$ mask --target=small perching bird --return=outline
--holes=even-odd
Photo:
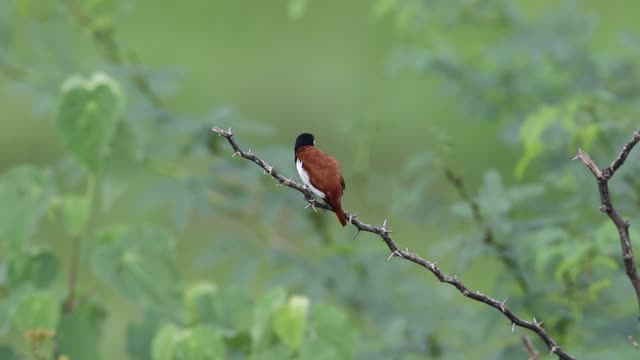
[[[345,183],[341,173],[338,161],[334,158],[315,147],[315,137],[309,133],[303,133],[297,137],[295,144],[294,151],[296,167],[300,177],[304,184],[317,196],[325,200],[327,204],[331,206],[342,226],[346,226],[347,220],[341,205],[341,199],[345,187]]]

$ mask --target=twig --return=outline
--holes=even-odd
[[[628,336],[628,339],[636,349],[640,349],[640,343],[639,345],[632,336]]]
[[[539,352],[536,350],[528,336],[525,333],[522,337],[523,346],[525,350],[529,355],[529,356],[528,360],[538,360],[539,358]]]
[[[76,292],[78,276],[79,267],[80,245],[80,236],[73,236],[72,240],[71,249],[71,255],[69,269],[67,291],[67,295],[65,300],[63,304],[63,313],[71,313],[75,309],[76,305]]]
[[[521,269],[513,258],[509,253],[509,248],[504,244],[496,241],[494,232],[488,224],[482,213],[479,204],[467,192],[462,177],[450,168],[446,166],[442,169],[446,178],[453,186],[462,200],[468,204],[471,210],[473,219],[484,231],[483,242],[487,245],[492,247],[496,252],[498,257],[509,271],[510,274],[514,277],[524,294],[529,294],[529,288],[525,277]]]
[[[634,133],[632,138],[625,144],[617,158],[607,167],[602,169],[598,167],[588,154],[579,149],[575,159],[581,160],[593,174],[597,181],[601,203],[600,210],[606,213],[615,225],[618,231],[622,252],[624,265],[626,273],[635,291],[640,312],[640,279],[634,258],[629,232],[629,222],[623,219],[615,209],[612,202],[609,190],[608,183],[615,173],[624,163],[632,149],[640,140],[640,129]]]
[[[553,354],[556,354],[559,359],[570,360],[575,358],[557,345],[556,341],[545,331],[541,321],[527,321],[517,316],[502,302],[476,291],[472,291],[468,288],[455,276],[446,275],[438,266],[436,262],[429,261],[407,250],[401,250],[395,243],[390,235],[391,231],[386,227],[386,222],[381,228],[362,222],[352,215],[346,213],[347,220],[360,231],[376,234],[383,240],[389,249],[392,257],[398,257],[419,265],[430,272],[440,281],[452,285],[464,296],[492,307],[504,314],[513,325],[531,330],[539,336]],[[231,129],[225,130],[215,127],[211,130],[225,138],[233,149],[234,155],[242,157],[255,163],[282,185],[295,189],[305,195],[306,200],[317,208],[331,210],[330,206],[315,200],[309,190],[297,183],[279,174],[274,167],[265,162],[250,151],[243,151],[236,142]]]

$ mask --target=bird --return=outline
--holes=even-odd
[[[333,157],[315,147],[315,136],[309,133],[302,133],[297,137],[294,148],[294,157],[297,171],[303,183],[311,192],[324,200],[331,208],[335,213],[341,225],[345,227],[347,223],[346,216],[342,208],[341,199],[346,186],[338,161]]]

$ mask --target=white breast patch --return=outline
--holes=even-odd
[[[296,159],[296,168],[300,177],[302,181],[313,193],[321,198],[325,199],[325,194],[319,190],[314,187],[310,182],[308,174],[304,169],[302,165],[302,161],[298,159],[297,161]]]

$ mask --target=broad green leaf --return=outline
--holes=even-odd
[[[172,318],[175,314],[170,314],[163,310],[159,310],[153,311],[149,308],[147,308],[143,315],[142,319],[139,321],[128,325],[126,333],[126,348],[132,359],[147,360],[152,358],[151,354],[152,342],[157,333],[158,329],[164,324],[173,320]]]
[[[119,86],[115,80],[103,73],[97,73],[88,78],[74,77],[67,80],[62,87],[62,97],[57,116],[57,126],[64,144],[75,157],[81,163],[91,172],[95,174],[101,167],[102,161],[107,154],[119,121],[122,115],[124,99]]]
[[[168,324],[161,328],[153,340],[152,345],[152,358],[155,360],[171,360],[175,358],[175,340],[178,336],[179,331],[180,331],[178,327],[172,324]]]
[[[105,310],[97,304],[83,300],[72,312],[63,315],[60,321],[56,335],[57,348],[59,353],[66,356],[70,359],[89,359],[100,360],[100,355],[99,350],[103,327],[106,317]]]
[[[60,317],[60,304],[56,297],[50,291],[44,290],[39,290],[26,294],[16,306],[14,317],[14,325],[22,332],[39,329],[50,330],[55,330]]]
[[[334,349],[337,354],[340,354],[336,358],[346,359],[351,358],[352,354],[359,348],[359,336],[346,314],[338,308],[325,304],[317,304],[312,310],[310,318],[310,325],[314,334],[314,342],[309,343],[311,346],[315,342],[319,341],[324,344],[326,349]],[[319,359],[325,357],[313,357]]]
[[[19,304],[26,294],[33,291],[33,287],[29,285],[20,287],[14,290],[6,297],[0,301],[0,338],[7,333],[11,327],[13,323],[13,317],[15,314],[16,305]]]
[[[272,289],[262,296],[257,300],[253,310],[253,323],[251,329],[251,337],[254,351],[260,348],[264,338],[265,338],[265,333],[268,329],[269,321],[274,311],[282,306],[286,300],[286,292],[283,288],[280,287]]]
[[[175,262],[175,245],[172,235],[163,229],[155,226],[133,225],[122,225],[107,228],[99,232],[93,240],[90,249],[91,264],[94,274],[132,301],[144,306],[175,306],[179,298],[180,285]]]
[[[288,346],[291,351],[297,351],[302,344],[305,335],[307,319],[307,315],[310,304],[309,299],[303,296],[292,296],[287,303],[283,305],[273,314],[272,325],[273,330],[284,344]]]
[[[218,289],[215,284],[208,282],[202,282],[193,285],[186,290],[184,299],[186,314],[186,320],[187,324],[192,325],[198,323],[208,322],[210,323],[214,322],[217,317],[219,311],[218,306]]]
[[[160,329],[153,341],[152,348],[152,358],[155,360],[197,360],[224,359],[226,355],[225,346],[219,331],[212,327],[208,326],[198,326],[191,328],[179,328],[173,324],[169,324]]]
[[[35,229],[39,220],[50,204],[54,191],[53,181],[50,172],[30,166],[21,166],[10,169],[0,177],[0,248],[2,243],[8,244],[9,249],[16,250],[25,246],[26,242]]]
[[[56,277],[59,271],[60,265],[58,258],[53,253],[46,251],[43,251],[30,254],[25,254],[15,255],[11,258],[8,271],[9,279],[9,283],[11,287],[16,288],[23,284],[30,284],[39,288],[43,288],[49,285]]]

